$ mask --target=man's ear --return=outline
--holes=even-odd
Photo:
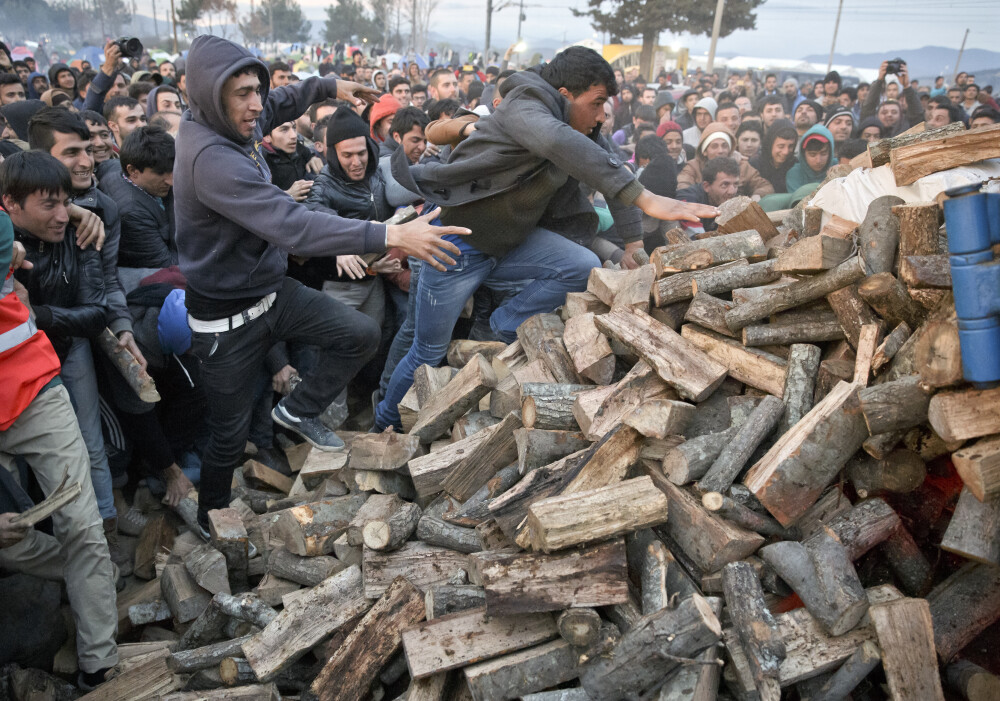
[[[273,142],[272,141],[269,134],[263,137],[263,141],[268,144],[270,144]]]
[[[572,93],[568,89],[564,87],[558,88],[558,92],[566,98],[571,100],[573,97]]]

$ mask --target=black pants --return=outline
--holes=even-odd
[[[207,396],[209,439],[202,464],[199,507],[199,519],[205,524],[208,510],[229,507],[232,476],[244,450],[250,426],[254,397],[266,354],[274,343],[283,340],[304,343],[320,347],[319,361],[287,399],[286,406],[296,416],[317,417],[378,349],[380,330],[370,318],[320,292],[306,287],[294,280],[286,278],[272,307],[262,316],[234,330],[216,334],[192,332],[192,352],[202,361],[202,381]]]

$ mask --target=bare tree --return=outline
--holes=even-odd
[[[425,52],[428,42],[429,29],[432,15],[439,4],[439,0],[408,0],[404,6],[403,12],[406,20],[409,24],[411,29],[410,42],[410,48],[421,54]]]

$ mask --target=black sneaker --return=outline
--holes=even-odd
[[[283,398],[271,412],[272,418],[279,425],[297,434],[321,451],[328,452],[342,452],[345,448],[345,444],[335,433],[324,426],[318,417],[297,417],[285,408],[285,402]]]

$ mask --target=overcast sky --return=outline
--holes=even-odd
[[[837,52],[851,53],[914,48],[931,45],[959,48],[966,28],[971,29],[966,48],[995,49],[1000,30],[1000,2],[993,0],[845,0],[837,45]],[[779,58],[795,58],[829,51],[837,10],[837,0],[768,0],[758,11],[757,30],[737,32],[720,40],[718,52]],[[604,37],[597,36],[585,18],[575,18],[569,8],[585,9],[587,0],[524,0],[526,20],[522,32],[528,42],[534,39],[572,42],[589,37],[603,41]],[[485,0],[441,0],[432,18],[433,31],[482,44],[485,31]],[[492,45],[498,47],[517,38],[517,8],[510,7],[494,14]],[[681,43],[695,53],[707,52],[708,37],[676,36],[664,31],[660,44]],[[310,19],[324,19],[323,9],[331,0],[299,0]],[[496,6],[505,0],[494,0]]]

